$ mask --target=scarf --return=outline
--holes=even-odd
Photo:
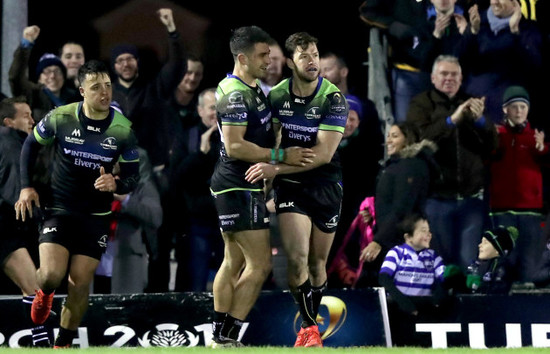
[[[55,107],[58,107],[66,104],[66,102],[60,97],[55,96],[53,92],[47,88],[43,86],[43,90]]]
[[[492,32],[496,35],[502,30],[508,28],[509,28],[509,24],[511,16],[504,18],[499,18],[495,16],[493,12],[491,7],[489,7],[487,11],[487,18]]]

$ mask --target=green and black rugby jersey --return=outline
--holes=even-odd
[[[41,145],[55,144],[55,154],[51,173],[52,209],[91,214],[100,214],[110,212],[113,194],[99,191],[94,188],[94,182],[100,175],[100,166],[104,167],[107,173],[111,172],[115,163],[120,162],[122,170],[124,164],[140,162],[136,146],[136,138],[131,128],[131,122],[117,111],[111,108],[109,116],[103,120],[92,120],[84,116],[82,109],[82,102],[77,102],[54,109],[41,120],[34,129],[34,137]]]
[[[318,131],[335,131],[343,134],[348,114],[348,106],[345,98],[334,84],[319,76],[319,81],[315,91],[310,97],[298,97],[292,93],[292,78],[286,79],[274,87],[269,94],[269,100],[272,108],[273,124],[281,124],[281,139],[280,148],[295,146],[310,148],[316,145]],[[305,172],[278,176],[280,178],[300,182],[321,182],[325,181],[336,182],[341,181],[341,169],[338,155],[336,151],[330,163]]]
[[[216,94],[217,98],[216,107],[219,127],[228,126],[241,126],[246,127],[244,139],[264,148],[273,148],[275,143],[275,137],[271,120],[271,112],[268,100],[261,89],[259,83],[254,87],[248,85],[235,75],[229,74],[218,85]],[[264,183],[249,184],[244,178],[246,171],[252,164],[248,162],[229,157],[226,152],[223,132],[221,132],[222,143],[220,153],[220,158],[212,179],[212,190],[216,193],[231,187],[249,189],[256,189]]]

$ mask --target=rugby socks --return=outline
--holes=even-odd
[[[319,309],[323,295],[324,292],[327,288],[327,282],[325,281],[321,286],[317,287],[312,287],[312,294],[313,310],[314,318],[316,319],[319,312]]]
[[[227,314],[223,325],[221,331],[221,337],[224,338],[229,338],[234,340],[238,340],[238,337],[243,324],[243,321],[240,320],[233,317],[229,314]]]
[[[77,331],[75,330],[71,330],[60,327],[59,332],[54,345],[57,347],[66,347],[72,345],[72,340],[76,337],[77,333]]]
[[[317,325],[313,307],[313,295],[311,283],[309,279],[308,280],[291,292],[293,296],[299,307],[300,313],[303,321],[301,326],[304,328],[314,325]]]
[[[32,345],[36,347],[51,347],[48,328],[43,325],[39,326],[33,327],[31,329]],[[33,326],[35,326],[30,316],[32,304],[35,296],[32,295],[22,297],[22,303],[24,311],[24,317],[26,321]]]
[[[31,311],[32,303],[34,299],[35,296],[33,295],[29,295],[27,296],[23,296],[22,301],[23,309],[24,313],[24,317],[27,322],[27,320],[31,323],[33,323],[30,315]]]
[[[227,315],[226,313],[225,313],[214,311],[213,322],[213,338],[215,339],[219,339],[221,335],[222,328],[224,324],[225,319]]]
[[[31,329],[32,337],[32,342],[33,346],[38,347],[49,347],[51,346],[48,333],[48,329],[43,325],[40,325],[35,327]]]

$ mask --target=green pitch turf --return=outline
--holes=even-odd
[[[531,347],[510,349],[504,348],[497,348],[485,350],[462,348],[435,349],[406,347],[402,348],[367,347],[317,348],[299,348],[275,347],[256,347],[234,348],[215,349],[200,347],[182,348],[184,347],[164,348],[156,347],[152,348],[130,347],[119,348],[103,347],[91,347],[83,349],[76,348],[64,349],[60,352],[69,354],[79,352],[87,354],[122,354],[130,350],[132,354],[194,354],[215,353],[264,354],[284,354],[288,353],[297,354],[307,353],[308,354],[322,353],[331,354],[349,353],[356,354],[362,353],[401,354],[469,354],[476,353],[480,354],[489,352],[494,353],[514,354],[541,353],[548,353],[548,348],[529,348]],[[50,352],[50,354],[52,349],[40,349],[28,348],[12,349],[4,347],[0,347],[0,353],[22,354]]]

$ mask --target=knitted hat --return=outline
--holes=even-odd
[[[122,44],[115,46],[111,51],[111,63],[113,66],[115,62],[118,57],[119,56],[123,54],[129,54],[133,55],[137,60],[138,58],[138,51],[136,46],[132,44]]]
[[[347,95],[346,98],[347,101],[349,106],[349,110],[353,110],[357,112],[359,119],[362,120],[363,116],[363,109],[360,100],[356,97],[352,95]]]
[[[53,65],[58,66],[61,70],[65,78],[66,74],[66,69],[60,58],[55,55],[56,54],[48,53],[44,53],[40,58],[37,65],[36,70],[36,75],[39,76],[43,71],[46,68]]]
[[[488,230],[484,232],[483,236],[492,244],[501,256],[507,255],[514,247],[519,234],[518,230],[514,227],[511,226],[507,227],[501,225],[496,228],[492,230]]]
[[[514,102],[520,101],[530,105],[530,98],[528,92],[523,87],[519,86],[509,86],[505,91],[503,95],[503,107],[504,107]]]

